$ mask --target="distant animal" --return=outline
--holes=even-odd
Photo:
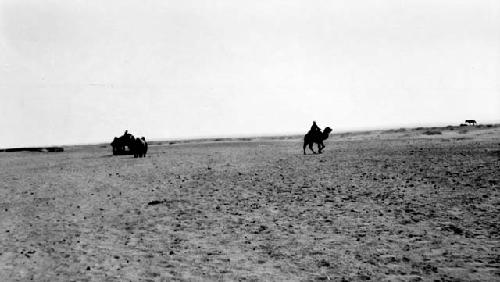
[[[478,123],[474,120],[465,120],[465,123],[468,124],[476,125]]]
[[[132,151],[134,156],[134,158],[138,158],[145,157],[148,149],[148,146],[146,141],[144,137],[140,138],[136,138],[132,147]]]
[[[117,155],[130,154],[131,151],[133,146],[134,146],[135,140],[134,136],[131,134],[124,134],[123,136],[114,138],[110,145],[112,146],[113,150],[113,155]]]
[[[467,125],[468,124],[462,123],[458,126],[463,127],[469,126]]]
[[[303,148],[304,156],[306,153],[305,147],[309,146],[309,149],[314,153],[312,154],[316,154],[316,153],[313,148],[313,144],[316,143],[318,147],[318,153],[321,154],[323,149],[325,148],[323,141],[327,139],[332,131],[331,127],[326,127],[322,132],[320,131],[316,133],[316,132],[311,131],[307,133],[304,137],[304,141]]]

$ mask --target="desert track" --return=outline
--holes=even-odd
[[[63,153],[0,153],[0,281],[72,281],[271,280],[365,280],[416,281],[423,280],[488,281],[500,280],[500,130],[496,127],[466,133],[448,132],[438,135],[427,135],[414,131],[359,135],[336,135],[327,141],[324,155],[302,155],[301,140],[256,140],[245,142],[221,141],[152,146],[146,159],[135,159],[130,156],[111,157],[110,147],[94,146],[67,147]],[[153,201],[162,201],[154,205],[147,205]]]

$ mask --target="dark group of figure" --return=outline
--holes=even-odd
[[[145,157],[148,149],[148,145],[144,137],[136,138],[126,130],[124,134],[120,137],[115,137],[111,145],[113,148],[113,155],[118,155],[133,154],[134,158],[138,158]]]
[[[309,131],[304,137],[303,151],[305,155],[306,153],[306,147],[309,146],[309,149],[314,153],[312,154],[316,154],[316,153],[313,148],[314,143],[316,143],[318,147],[318,153],[321,154],[323,149],[325,148],[323,141],[327,139],[332,130],[330,127],[326,127],[323,131],[317,126],[316,121],[313,121],[313,125],[312,125],[310,130]]]
[[[138,158],[145,157],[148,149],[148,145],[144,137],[136,138],[126,130],[124,134],[120,137],[115,137],[111,144],[113,151],[113,155],[125,155],[130,154],[134,155],[134,158]],[[314,144],[317,144],[318,148],[318,152],[320,155],[325,147],[323,142],[327,139],[332,131],[331,127],[327,127],[322,131],[317,125],[315,120],[309,131],[304,137],[303,151],[305,155],[307,145],[311,151],[316,154],[313,147]]]
[[[475,126],[477,124],[476,120],[465,120],[465,122],[467,125],[471,125]]]

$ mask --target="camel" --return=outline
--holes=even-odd
[[[477,123],[475,120],[465,120],[466,125],[467,124],[471,124],[475,126]]]
[[[323,131],[323,132],[318,133],[308,132],[304,137],[304,141],[303,148],[304,156],[306,153],[305,149],[307,145],[309,148],[313,153],[313,154],[317,154],[316,153],[313,148],[313,144],[316,143],[318,146],[318,153],[321,154],[323,149],[326,147],[323,143],[323,141],[327,139],[332,131],[331,127],[326,127]]]
[[[135,143],[135,139],[133,135],[129,134],[125,134],[122,136],[117,138],[117,137],[114,138],[112,143],[110,144],[113,148],[113,155],[118,155],[129,154],[131,153],[131,149]],[[128,151],[124,148],[127,147]]]
[[[148,149],[148,145],[145,139],[145,137],[140,137],[142,138],[136,138],[132,147],[132,151],[134,155],[134,158],[137,158],[146,157],[146,154]]]

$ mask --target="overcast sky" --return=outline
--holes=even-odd
[[[320,127],[331,126],[334,130],[408,125],[457,124],[467,119],[482,121],[500,121],[500,1],[472,0],[326,1],[314,0],[212,1],[118,0],[53,1],[0,0],[0,127],[2,131],[0,147],[86,143],[109,141],[126,130],[149,139],[299,133],[307,131],[314,119]]]

